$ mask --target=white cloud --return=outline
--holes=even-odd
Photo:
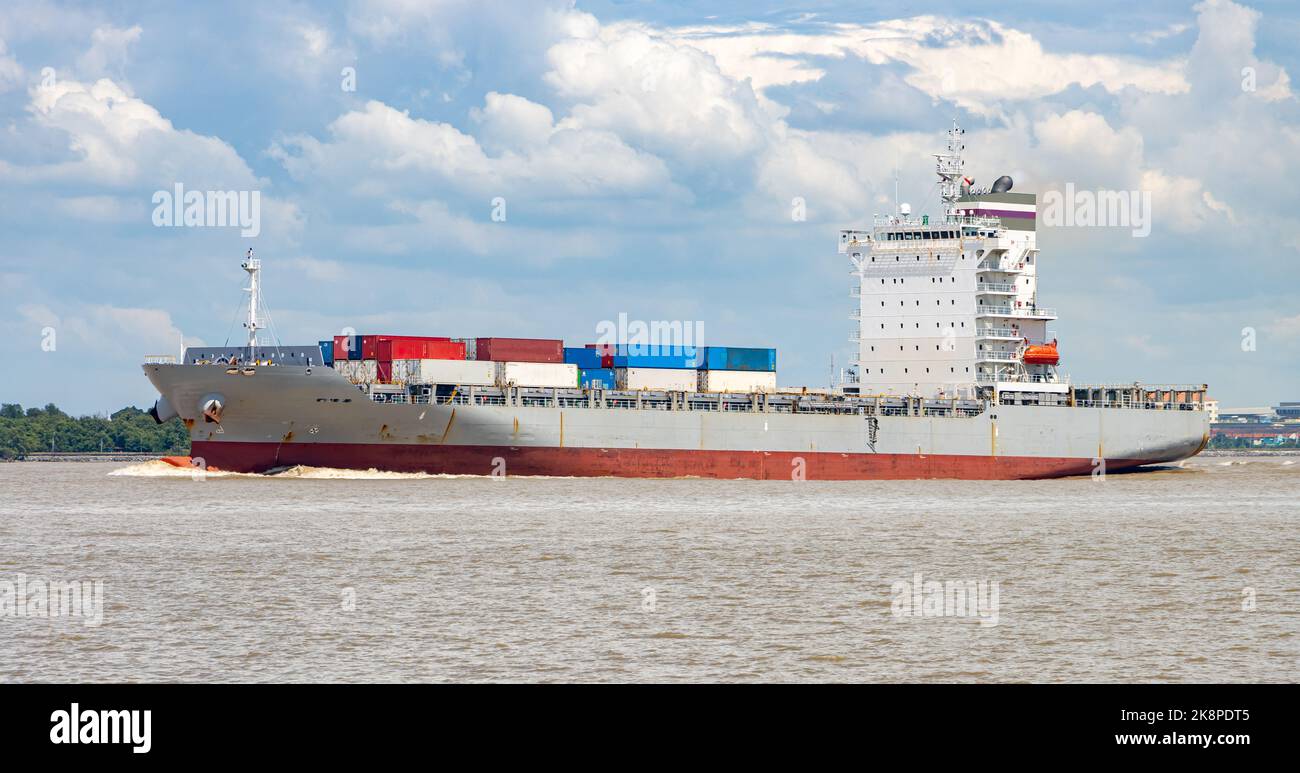
[[[1280,317],[1268,325],[1267,330],[1274,335],[1285,340],[1300,340],[1300,314],[1288,317]]]
[[[1184,22],[1174,22],[1164,27],[1140,32],[1133,33],[1132,38],[1138,42],[1149,45],[1154,44],[1166,39],[1178,36],[1192,29],[1192,25]]]
[[[611,132],[551,123],[548,109],[517,96],[493,93],[476,116],[497,155],[490,155],[477,139],[446,123],[421,119],[377,101],[370,101],[360,110],[349,111],[330,124],[328,141],[306,136],[289,137],[275,144],[270,151],[297,179],[321,178],[347,182],[363,193],[373,195],[444,194],[449,190],[490,196],[517,193],[541,193],[580,198],[595,196],[623,197],[677,195],[662,161],[649,154],[632,149]]]
[[[47,326],[54,328],[56,351],[74,351],[93,355],[94,359],[115,358],[131,362],[145,353],[168,353],[178,350],[182,335],[167,311],[161,309],[120,307],[104,304],[87,305],[60,312],[44,304],[23,304],[17,310],[20,318],[29,330],[34,341],[39,331]]]
[[[833,24],[812,32],[793,32],[764,27],[746,29],[695,27],[665,33],[714,55],[727,74],[738,79],[754,75],[757,88],[818,80],[824,73],[814,64],[819,57],[839,59],[855,55],[874,65],[902,64],[909,68],[908,83],[936,99],[945,99],[980,115],[1001,115],[1006,105],[1059,93],[1072,85],[1099,86],[1114,94],[1129,86],[1145,92],[1172,94],[1188,89],[1180,61],[1150,62],[1133,57],[1048,52],[1032,35],[994,21],[957,21],[934,16],[921,16],[869,24]]]
[[[70,159],[51,163],[7,166],[3,171],[14,179],[26,182],[59,182],[120,188],[143,185],[165,188],[179,180],[191,188],[252,189],[257,179],[233,148],[219,139],[176,128],[153,107],[110,79],[101,79],[92,84],[59,78],[53,85],[33,87],[28,109],[38,127],[65,137]]]
[[[17,60],[8,55],[4,39],[0,37],[0,94],[20,86],[24,76],[24,70]]]
[[[485,96],[485,107],[471,110],[471,117],[480,126],[477,136],[480,143],[491,152],[498,152],[536,148],[545,144],[555,131],[553,114],[549,108],[515,95],[490,92]]]
[[[597,27],[575,26],[572,36],[552,46],[546,55],[552,68],[544,77],[562,99],[575,103],[563,124],[612,131],[640,147],[689,162],[729,160],[749,156],[768,145],[774,117],[762,107],[749,83],[722,72],[713,57],[698,49],[667,40],[641,24],[619,23]]]
[[[126,62],[129,48],[140,39],[143,30],[139,25],[121,29],[106,24],[93,30],[91,47],[77,60],[77,71],[83,79],[91,79],[108,76],[114,77],[120,80],[122,76],[122,69]]]

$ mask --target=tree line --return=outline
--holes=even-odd
[[[123,408],[107,418],[93,416],[71,417],[51,403],[42,408],[25,408],[18,404],[0,404],[0,459],[19,459],[33,452],[86,452],[117,451],[141,453],[188,454],[189,438],[187,430],[178,418],[160,425],[146,412],[136,407]]]

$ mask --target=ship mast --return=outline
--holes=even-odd
[[[945,222],[954,222],[958,216],[958,202],[960,198],[963,179],[963,165],[962,152],[965,148],[964,143],[964,132],[954,118],[952,126],[947,132],[948,138],[945,152],[933,155],[936,159],[936,171],[940,179],[939,186]]]
[[[249,360],[255,362],[256,358],[257,332],[262,326],[259,317],[259,311],[261,307],[260,267],[260,260],[254,257],[253,249],[249,248],[246,258],[241,266],[249,275],[250,285],[244,290],[249,293],[248,316],[244,325],[248,331],[248,338]]]

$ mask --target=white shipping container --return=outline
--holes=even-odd
[[[502,386],[514,386],[576,388],[578,384],[578,370],[576,364],[558,363],[513,362],[496,362],[496,382]]]
[[[693,369],[675,369],[631,367],[615,369],[615,376],[617,389],[628,390],[649,390],[694,392],[697,387],[697,371]]]
[[[740,393],[763,392],[774,392],[776,388],[776,372],[765,371],[701,370],[698,376],[698,387],[700,392],[735,392]]]
[[[373,360],[336,360],[333,367],[352,383],[374,383],[377,379],[377,362]]]
[[[400,383],[431,384],[450,384],[484,386],[495,384],[495,372],[494,363],[465,360],[423,359],[406,359],[392,361],[392,381]]]

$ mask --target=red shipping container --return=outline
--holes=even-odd
[[[338,335],[333,337],[333,360],[348,360],[347,341],[347,336]]]
[[[478,338],[476,342],[476,360],[563,363],[563,341],[558,339],[485,338]]]
[[[376,366],[377,370],[377,380],[382,383],[386,383],[391,382],[391,378],[392,366],[391,361],[379,361]]]
[[[445,339],[415,339],[411,337],[381,337],[377,344],[377,359],[381,362],[390,362],[395,359],[465,359],[465,345]]]
[[[455,342],[448,340],[426,342],[424,358],[429,359],[460,360],[466,359],[466,346],[464,342]]]
[[[370,335],[362,335],[362,348],[361,359],[366,360],[378,359],[378,353],[377,346],[380,336]]]
[[[374,359],[382,361],[390,361],[394,359],[415,359],[424,358],[424,344],[432,342],[447,342],[451,340],[446,337],[375,335],[363,337],[363,359]],[[371,348],[367,349],[365,339],[374,339]]]

